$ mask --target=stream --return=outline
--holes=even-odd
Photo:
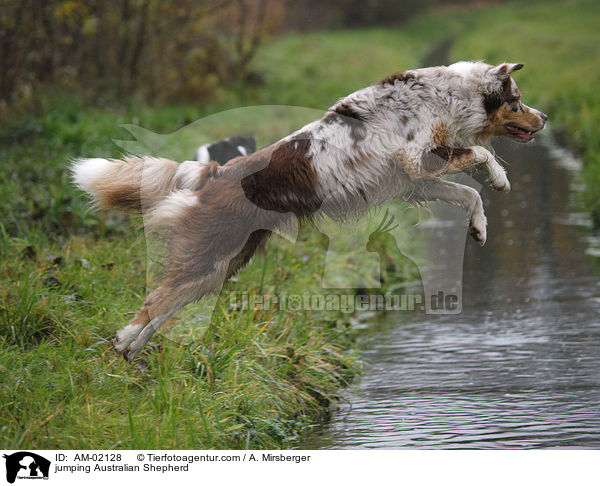
[[[572,201],[577,191],[575,162],[543,140],[526,145],[504,142],[496,146],[498,153],[507,161],[512,190],[509,194],[497,193],[483,182],[482,196],[488,219],[488,241],[483,248],[468,239],[463,262],[462,313],[451,315],[429,315],[422,312],[392,312],[363,337],[360,354],[365,366],[363,377],[345,391],[346,403],[341,404],[326,423],[313,427],[300,445],[304,449],[359,448],[600,448],[600,243],[591,233],[588,215],[574,212]]]

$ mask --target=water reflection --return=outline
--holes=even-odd
[[[509,195],[495,193],[484,185],[483,196],[489,223],[488,241],[484,249],[468,241],[464,259],[463,312],[459,315],[390,314],[387,322],[365,339],[363,357],[368,367],[363,379],[348,391],[349,404],[340,408],[327,425],[316,428],[302,444],[302,448],[367,448],[424,447],[431,448],[600,447],[600,273],[595,256],[600,246],[585,227],[589,225],[585,215],[570,212],[572,178],[569,164],[552,162],[549,150],[540,144],[527,146],[503,145],[497,149],[510,164],[509,173],[513,189]]]

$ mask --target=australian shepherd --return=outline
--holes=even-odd
[[[486,219],[481,198],[475,189],[440,178],[443,174],[480,169],[486,171],[490,183],[496,190],[509,191],[510,185],[504,170],[495,157],[489,141],[494,136],[504,136],[520,142],[528,142],[545,124],[547,118],[544,113],[524,105],[511,73],[522,68],[522,64],[504,63],[494,66],[479,62],[460,62],[453,65],[412,70],[394,74],[373,85],[357,91],[338,101],[322,117],[275,143],[249,155],[236,157],[224,165],[213,162],[191,161],[181,163],[154,157],[128,157],[123,160],[81,159],[74,162],[72,169],[74,184],[91,195],[97,207],[144,211],[150,228],[163,233],[167,246],[168,260],[158,288],[150,293],[129,324],[117,332],[113,346],[128,359],[133,359],[154,333],[173,313],[187,304],[215,291],[251,259],[256,250],[275,230],[295,221],[313,218],[321,212],[339,220],[390,200],[400,199],[412,202],[443,201],[464,208],[469,219],[470,235],[483,246],[486,240]]]

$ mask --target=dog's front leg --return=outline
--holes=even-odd
[[[474,158],[476,163],[487,171],[489,180],[493,188],[500,191],[506,192],[510,191],[510,183],[507,177],[505,169],[502,167],[491,152],[482,146],[474,146],[469,147],[474,153]]]
[[[454,149],[460,151],[459,155],[451,157],[449,161],[449,172],[464,172],[470,169],[480,167],[487,171],[489,181],[494,189],[505,192],[510,191],[510,183],[507,177],[506,172],[496,159],[494,155],[487,149],[481,146],[473,146],[462,149]]]
[[[484,168],[488,174],[489,180],[494,189],[506,192],[510,191],[510,185],[504,169],[498,162],[490,151],[485,148],[480,146],[462,147],[458,148],[454,147],[438,146],[423,156],[422,161],[422,167],[425,173],[432,175],[437,175],[445,173],[467,172],[467,171],[479,168]]]
[[[427,201],[443,201],[460,207],[467,211],[469,215],[469,228],[471,236],[482,245],[484,245],[487,237],[486,226],[487,222],[483,207],[483,203],[479,194],[476,190],[468,186],[452,182],[443,179],[435,178],[423,181],[421,198]]]

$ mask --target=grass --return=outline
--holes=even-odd
[[[245,290],[298,295],[322,291],[320,283],[328,247],[327,228],[301,230],[298,245],[274,237],[266,257],[260,254],[235,282],[228,284],[215,308],[212,324],[196,319],[200,307],[187,308],[168,334],[156,337],[154,347],[143,352],[147,372],[127,364],[113,352],[109,341],[142,301],[146,290],[147,254],[140,218],[90,212],[84,197],[70,186],[65,165],[74,156],[117,156],[121,149],[110,140],[125,140],[121,147],[143,149],[184,160],[202,138],[229,135],[227,126],[241,130],[250,125],[264,143],[310,119],[313,111],[288,109],[284,124],[277,117],[278,110],[234,112],[188,126],[190,122],[229,108],[253,104],[299,105],[323,110],[338,98],[395,71],[418,66],[442,39],[453,38],[452,59],[514,60],[527,64],[516,76],[527,102],[548,112],[554,125],[564,126],[584,155],[588,207],[600,214],[600,159],[594,127],[598,125],[598,11],[592,1],[506,4],[483,8],[451,9],[434,12],[398,29],[376,29],[290,35],[264,44],[253,64],[264,79],[263,87],[238,89],[226,105],[149,107],[105,102],[90,106],[56,95],[39,98],[37,109],[5,117],[0,136],[0,390],[0,443],[3,448],[289,448],[306,425],[313,422],[359,370],[349,315],[342,312],[234,309],[227,305],[229,292]],[[387,289],[413,278],[414,267],[397,249],[408,244],[401,225],[393,236],[387,232],[371,238],[368,245],[382,256]],[[336,275],[352,277],[366,254],[349,240],[335,253]],[[402,206],[389,207],[399,221],[412,221]],[[363,242],[379,220],[358,227]],[[122,124],[138,125],[165,137],[131,128],[135,141]],[[365,275],[366,287],[375,280]]]
[[[146,354],[150,371],[145,374],[113,354],[108,340],[127,311],[139,305],[144,285],[144,245],[141,239],[90,241],[85,238],[72,238],[62,246],[63,262],[46,263],[47,253],[41,250],[34,261],[12,272],[13,286],[3,297],[3,347],[1,352],[3,409],[2,443],[4,447],[133,448],[215,448],[283,445],[310,419],[355,372],[354,356],[346,351],[351,342],[340,316],[300,316],[268,310],[263,312],[234,312],[218,307],[213,326],[204,330],[202,339],[192,344],[178,344],[163,337],[158,339],[159,347]],[[278,251],[267,261],[260,256],[245,277],[254,282],[267,264],[281,280],[290,279],[280,272],[292,272],[303,264],[307,272],[314,272],[312,261],[304,264],[288,251]],[[20,248],[14,245],[9,256],[19,260]],[[42,241],[27,242],[40,249]],[[47,274],[56,279],[50,285]],[[38,276],[30,269],[38,266]],[[299,288],[306,282],[295,280]]]
[[[434,36],[426,40],[423,32],[411,30],[391,29],[371,29],[360,31],[317,32],[299,35],[290,35],[262,47],[254,61],[254,69],[261,73],[269,89],[252,94],[262,104],[272,103],[307,106],[322,109],[329,107],[340,97],[378,81],[391,73],[418,66],[423,58],[440,37]]]

